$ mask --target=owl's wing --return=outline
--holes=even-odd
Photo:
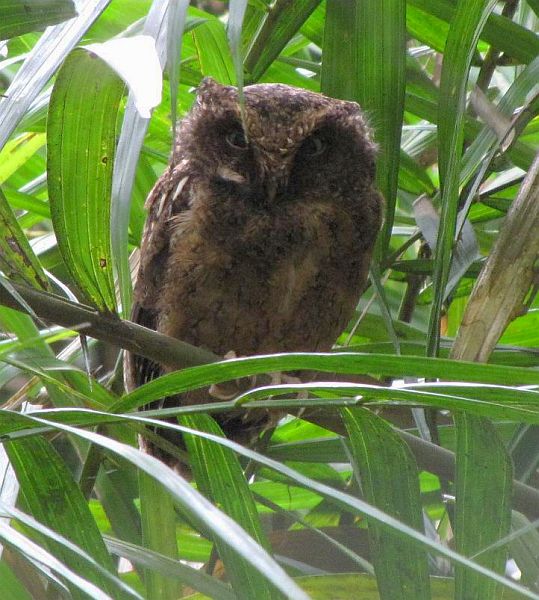
[[[155,185],[146,202],[148,214],[143,234],[140,252],[140,265],[135,288],[131,320],[143,326],[156,331],[158,323],[157,303],[161,292],[169,256],[172,218],[180,213],[189,209],[192,188],[188,171],[177,166],[168,168]],[[129,391],[159,376],[162,372],[162,365],[144,357],[126,352],[124,366],[126,388]]]

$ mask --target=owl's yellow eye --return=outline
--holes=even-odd
[[[229,146],[234,147],[232,148],[243,150],[247,148],[247,141],[244,132],[240,130],[236,130],[226,135],[226,140]]]
[[[302,152],[306,155],[312,157],[317,156],[321,154],[325,151],[326,147],[325,141],[316,135],[312,135],[306,139],[302,146]]]

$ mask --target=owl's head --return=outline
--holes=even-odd
[[[184,157],[196,161],[199,171],[220,186],[243,198],[260,206],[271,207],[300,198],[332,201],[335,197],[357,201],[358,195],[371,188],[374,176],[375,146],[360,107],[355,103],[335,99],[313,92],[281,84],[260,84],[244,87],[245,104],[241,111],[236,88],[219,84],[207,77],[198,88],[196,103],[181,128],[179,143]]]

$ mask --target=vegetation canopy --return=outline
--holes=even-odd
[[[539,598],[539,312],[537,264],[539,253],[539,0],[198,0],[0,0],[0,111],[0,580],[3,598],[148,599],[380,598],[384,600]],[[143,202],[168,163],[177,122],[190,109],[198,84],[207,76],[240,89],[251,83],[278,82],[360,103],[373,129],[378,147],[376,182],[385,199],[384,223],[376,245],[367,291],[332,351],[225,359],[131,323],[132,273],[146,215]],[[225,439],[211,414],[273,408],[287,414],[250,449]],[[137,409],[166,396],[219,384],[248,380],[257,385],[226,400],[173,408]],[[188,451],[193,481],[137,448],[140,434],[158,445],[155,424],[181,432],[186,447],[171,449],[182,459]],[[178,368],[128,393],[123,390],[122,348]],[[311,382],[274,384],[269,373],[305,371],[314,373]]]

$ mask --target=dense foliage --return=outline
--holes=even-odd
[[[0,579],[3,598],[144,598],[166,600],[199,593],[212,598],[456,598],[460,599],[539,598],[539,489],[539,311],[535,265],[539,252],[539,52],[537,0],[271,0],[187,2],[183,0],[0,0],[0,113],[0,433],[3,444],[0,456]],[[223,83],[281,82],[360,102],[370,117],[379,147],[377,181],[387,203],[368,290],[332,354],[281,355],[213,362],[208,353],[138,330],[119,318],[129,315],[132,291],[130,255],[140,243],[146,196],[169,159],[175,119],[188,111],[196,85],[208,74]],[[257,374],[259,387],[218,408],[280,406],[291,413],[252,450],[225,440],[208,414],[215,405],[137,412],[139,407],[164,395]],[[145,420],[176,416],[190,455],[193,483],[136,447]],[[172,356],[179,369],[126,395],[122,383],[120,348],[138,349],[157,359]],[[261,374],[304,369],[319,373],[313,383],[275,387]]]

